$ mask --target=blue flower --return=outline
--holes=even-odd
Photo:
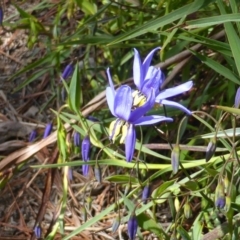
[[[226,200],[224,196],[220,196],[215,200],[215,204],[216,208],[220,208],[220,209],[224,208],[225,204],[226,204]]]
[[[83,176],[87,177],[88,175],[89,169],[89,165],[84,164],[83,166],[82,164],[82,170]]]
[[[79,147],[80,147],[80,143],[81,139],[80,137],[80,133],[75,131],[73,135],[73,138],[74,146]]]
[[[2,7],[0,5],[0,25],[2,25],[4,16],[4,13]]]
[[[81,148],[82,152],[82,158],[84,161],[88,161],[89,160],[89,156],[91,144],[89,136],[88,135],[83,139],[82,144],[82,150]]]
[[[34,229],[34,231],[36,238],[40,238],[41,236],[41,228],[38,226],[37,225]]]
[[[138,91],[135,95],[134,104],[136,106],[141,106],[145,100],[143,96],[147,97],[150,93],[152,88],[154,89],[156,98],[155,97],[155,102],[161,104],[175,107],[180,109],[190,115],[192,112],[180,104],[170,100],[166,100],[166,98],[172,97],[183,93],[191,89],[193,85],[193,81],[189,81],[176,87],[175,87],[160,91],[160,88],[165,79],[165,77],[160,68],[156,68],[150,65],[154,52],[160,49],[159,47],[154,49],[150,52],[142,63],[138,52],[135,48],[134,51],[133,75],[133,79]]]
[[[83,139],[82,144],[82,158],[84,162],[85,162],[89,161],[89,157],[91,144],[89,136],[88,135]],[[84,176],[87,176],[89,171],[89,165],[84,164],[83,166],[82,164],[82,171]]]
[[[128,224],[128,235],[130,240],[134,240],[137,232],[138,224],[137,219],[135,215],[136,214],[132,214],[129,219]]]
[[[127,162],[131,161],[134,153],[136,138],[135,126],[145,125],[149,125],[157,123],[163,121],[172,121],[172,119],[167,117],[154,115],[148,116],[144,116],[145,113],[152,108],[155,102],[155,93],[153,89],[151,89],[151,92],[143,105],[137,108],[133,108],[134,97],[133,97],[131,88],[127,85],[123,85],[115,92],[113,84],[108,68],[107,72],[109,79],[110,87],[107,87],[106,92],[107,101],[109,108],[111,112],[117,119],[113,121],[110,125],[109,131],[110,139],[114,142],[119,135],[122,134],[120,141],[120,143],[125,143],[125,153]]]
[[[74,68],[73,64],[71,63],[67,65],[64,70],[61,77],[65,80],[72,75]]]
[[[36,138],[37,137],[37,133],[36,129],[33,129],[30,134],[29,137],[29,142],[33,142]]]
[[[153,88],[156,96],[159,92],[160,87],[163,82],[165,79],[165,77],[163,73],[160,69],[161,68],[156,68],[150,65],[153,55],[157,50],[160,50],[160,47],[156,47],[158,48],[153,49],[146,57],[142,63],[141,60],[139,53],[136,49],[134,49],[134,53],[133,72],[133,79],[136,86],[139,91],[146,96],[150,93],[150,89]]]
[[[44,135],[43,134],[43,139],[47,138],[51,133],[53,127],[52,123],[48,123],[45,128]]]
[[[220,181],[219,181],[215,191],[215,206],[218,208],[224,208],[224,207],[226,203],[224,188],[224,184],[222,180]]]
[[[234,106],[235,108],[239,108],[240,102],[240,86],[237,90],[235,97],[235,101]]]
[[[142,200],[144,204],[146,204],[150,194],[150,189],[149,182],[144,188],[142,192]]]

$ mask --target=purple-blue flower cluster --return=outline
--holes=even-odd
[[[129,86],[125,85],[120,86],[117,90],[115,90],[109,69],[107,69],[107,74],[109,82],[109,85],[106,89],[106,96],[108,105],[111,112],[117,119],[110,123],[109,132],[109,139],[114,142],[119,135],[121,135],[120,144],[125,143],[125,156],[128,163],[132,160],[134,152],[136,140],[136,135],[135,126],[150,125],[163,121],[173,121],[173,119],[165,116],[154,115],[146,116],[146,114],[155,104],[168,105],[178,108],[190,115],[192,113],[187,108],[178,103],[165,99],[167,98],[181,94],[191,89],[193,85],[192,81],[189,81],[176,87],[171,88],[164,90],[160,90],[161,86],[166,78],[160,68],[156,68],[150,65],[153,56],[156,51],[161,49],[158,47],[153,49],[142,62],[138,51],[134,48],[133,77],[137,90],[132,90]]]

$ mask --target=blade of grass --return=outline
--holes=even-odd
[[[233,23],[227,22],[229,23],[224,23],[224,25],[226,32],[229,43],[231,48],[236,65],[238,70],[238,74],[240,75],[240,43],[239,45],[240,39],[232,24]],[[222,0],[217,0],[217,3],[220,10],[221,14],[226,14],[226,13]]]
[[[150,21],[142,25],[137,27],[131,31],[123,34],[117,37],[111,42],[107,45],[112,45],[140,36],[148,32],[154,31],[168,24],[170,24],[177,20],[178,20],[189,14],[193,13],[199,10],[200,8],[205,6],[215,1],[209,1],[207,2],[203,0],[197,0],[176,10],[166,15]]]
[[[212,59],[207,57],[207,56],[199,54],[200,53],[194,52],[192,51],[194,55],[195,55],[204,63],[215,71],[217,72],[226,78],[230,80],[235,83],[240,85],[240,80],[234,74],[231,70],[215,61]]]
[[[228,22],[240,22],[240,13],[233,13],[231,14],[224,14],[216,16],[199,19],[195,20],[188,21],[185,23],[189,26],[186,26],[187,29],[196,28],[208,27],[209,26],[221,24]]]

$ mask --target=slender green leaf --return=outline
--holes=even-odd
[[[68,99],[70,108],[76,113],[78,113],[80,109],[81,99],[80,100],[81,96],[80,80],[79,71],[79,64],[77,63],[75,67],[75,68],[70,84],[69,88],[69,92]]]
[[[150,21],[142,25],[137,27],[131,31],[129,31],[115,38],[109,45],[113,45],[130,39],[135,38],[144,34],[148,32],[155,31],[160,28],[168,24],[170,24],[177,20],[181,19],[184,16],[195,12],[201,8],[204,5],[210,4],[213,1],[208,1],[208,3],[205,2],[207,1],[201,0],[197,0],[176,10],[166,15]]]
[[[239,45],[240,39],[238,34],[235,30],[232,24],[233,23],[227,22],[229,23],[224,23],[224,25],[226,32],[227,36],[235,61],[238,71],[239,76],[240,74],[240,43]],[[224,7],[223,2],[222,0],[218,0],[217,2],[221,13],[224,14],[226,14],[225,8]]]
[[[226,78],[230,80],[235,83],[240,85],[240,81],[239,78],[237,78],[231,70],[210,58],[207,58],[209,57],[196,53],[198,52],[193,52],[202,62]]]
[[[199,19],[195,20],[187,21],[186,24],[188,25],[187,28],[195,28],[206,27],[218,24],[222,24],[228,22],[240,22],[240,13],[235,13],[231,14],[224,14],[216,16]]]

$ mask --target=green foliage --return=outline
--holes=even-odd
[[[202,0],[174,1],[153,1],[149,0],[109,1],[68,0],[49,3],[45,1],[35,7],[34,12],[23,9],[20,5],[14,4],[20,16],[19,21],[13,24],[3,23],[13,29],[25,29],[29,30],[28,47],[34,49],[39,45],[43,46],[41,58],[35,59],[10,77],[11,81],[26,73],[26,79],[15,88],[15,93],[48,75],[52,91],[48,97],[57,121],[57,139],[59,155],[58,163],[33,166],[33,168],[62,168],[62,191],[59,203],[59,214],[45,239],[53,239],[59,231],[63,240],[71,239],[90,227],[97,225],[100,220],[114,212],[116,202],[122,210],[126,207],[130,210],[125,217],[121,212],[121,224],[126,224],[132,212],[135,211],[139,226],[138,234],[141,238],[141,231],[148,231],[160,239],[168,239],[173,236],[177,239],[204,239],[204,235],[221,226],[221,222],[216,220],[221,212],[229,228],[229,234],[232,239],[239,234],[237,213],[240,209],[239,168],[239,140],[240,130],[238,126],[240,110],[233,106],[236,86],[240,85],[240,27],[238,10],[240,6],[238,1],[206,1]],[[165,115],[174,117],[173,123],[144,127],[139,131],[135,151],[134,162],[126,163],[122,146],[108,142],[108,129],[112,117],[105,103],[105,89],[108,83],[105,73],[106,68],[110,67],[114,82],[117,86],[126,83],[132,86],[132,65],[133,47],[137,48],[143,57],[155,46],[162,46],[160,56],[155,57],[153,62],[157,67],[161,67],[167,77],[164,83],[164,89],[193,79],[194,87],[188,94],[173,98],[193,111],[193,116],[185,117],[178,110],[166,107],[156,108],[150,112],[156,115]],[[114,195],[114,203],[108,203],[96,217],[86,212],[87,220],[71,231],[65,231],[65,214],[70,196],[68,195],[69,185],[67,174],[69,168],[89,165],[91,169],[97,164],[102,169],[102,182],[117,186]],[[72,130],[78,131],[82,138],[88,134],[93,145],[90,160],[84,163],[80,157],[75,157],[69,140]],[[215,191],[218,181],[223,182],[225,176],[229,177],[229,185],[226,192],[221,192],[228,200],[226,209],[217,210],[214,205]],[[141,189],[147,182],[155,184],[147,204],[143,204],[140,199]],[[62,83],[60,76],[65,66],[71,62],[76,62],[73,76]],[[167,228],[163,227],[157,213],[163,208],[168,208],[171,215]],[[40,21],[37,15],[49,8],[56,10],[49,22]],[[209,140],[213,139],[216,146],[208,162],[204,161]],[[172,175],[171,154],[176,149],[177,168]],[[67,101],[60,101],[59,87],[65,87],[67,94]],[[0,182],[0,189],[4,187],[11,177],[3,176]],[[227,232],[222,228],[215,238],[223,239]],[[123,195],[123,189],[128,184],[132,186],[127,196]],[[98,118],[100,122],[94,122],[86,118],[90,114]],[[174,198],[179,200],[177,210],[174,207]],[[183,208],[187,200],[188,214]],[[95,180],[89,176],[87,184]],[[85,192],[85,186],[80,190]],[[193,223],[189,224],[188,217]]]

